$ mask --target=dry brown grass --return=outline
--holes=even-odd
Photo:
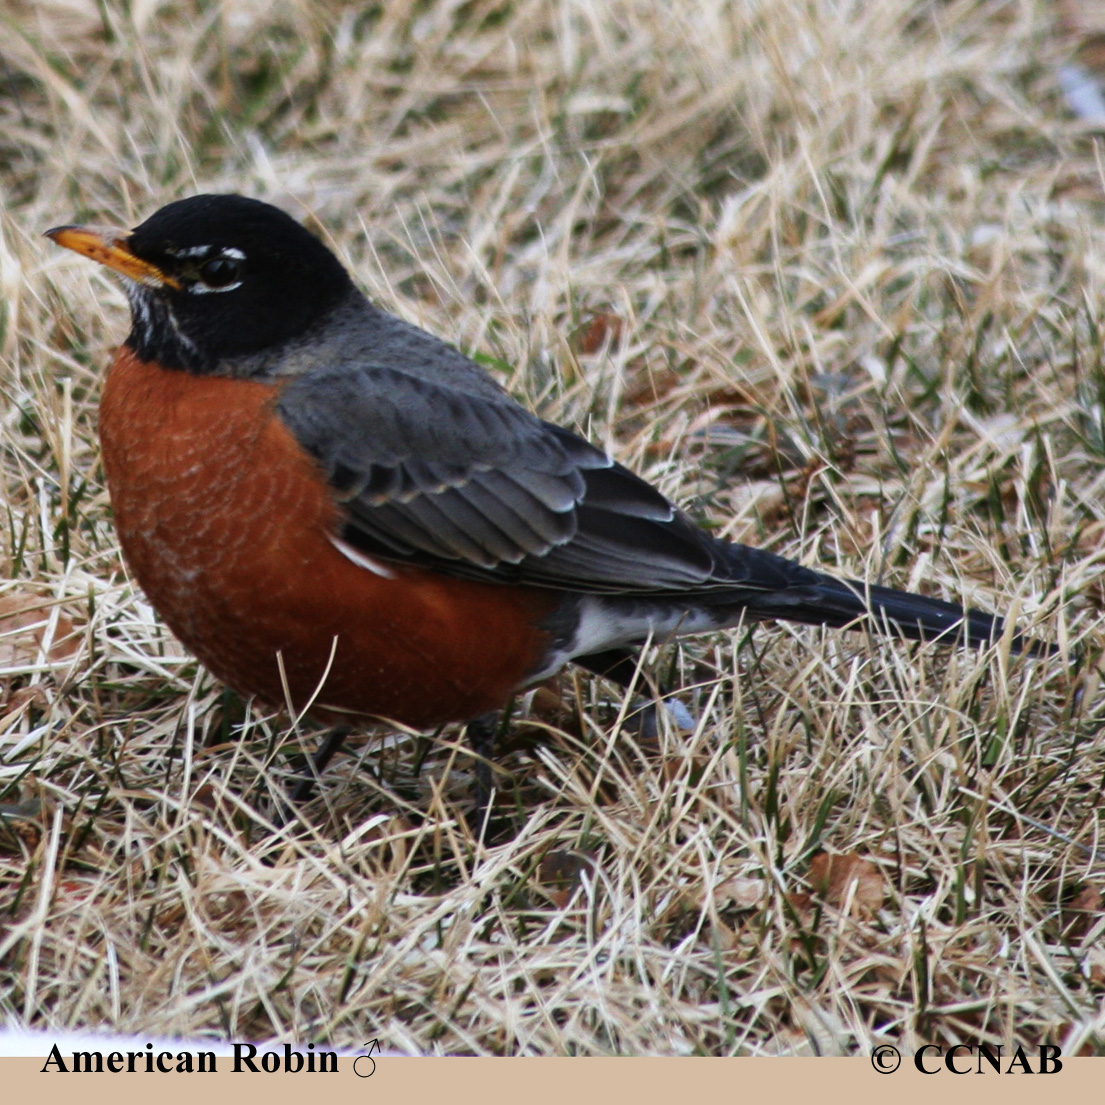
[[[1105,210],[1097,135],[1066,112],[1055,73],[1081,44],[1075,5],[993,0],[471,1],[406,4],[16,0],[0,14],[0,344],[3,418],[0,637],[0,1008],[8,1022],[166,1034],[295,1039],[445,1053],[854,1053],[877,1043],[984,1041],[1104,1046],[1103,865],[1098,816],[1105,776],[1099,668],[1105,527],[1105,366],[1098,323],[1105,304]],[[719,530],[825,567],[1006,610],[1065,650],[1056,662],[1033,662],[774,626],[653,651],[646,670],[691,685],[699,727],[646,746],[619,731],[620,704],[606,685],[566,676],[561,716],[541,702],[516,719],[501,761],[510,839],[478,847],[460,817],[471,797],[471,763],[452,730],[437,740],[373,733],[330,772],[300,837],[266,838],[267,792],[284,788],[290,767],[284,722],[245,715],[170,639],[127,578],[117,551],[94,438],[99,370],[127,326],[123,296],[107,275],[42,240],[42,229],[77,218],[136,222],[170,199],[199,190],[240,190],[311,217],[381,304],[484,356],[521,399],[587,432]],[[843,879],[818,853],[858,855]]]

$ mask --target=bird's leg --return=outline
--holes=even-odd
[[[340,750],[346,738],[351,732],[351,726],[340,725],[332,728],[318,747],[314,755],[308,762],[307,769],[304,774],[291,790],[289,797],[291,802],[298,805],[308,801],[323,772],[333,758]]]
[[[476,785],[476,806],[474,811],[473,826],[477,833],[482,833],[484,822],[489,811],[493,782],[492,762],[494,757],[495,741],[500,723],[500,713],[496,711],[482,715],[469,721],[466,726],[466,735],[469,746],[476,757],[475,773]]]
[[[638,677],[638,653],[631,648],[617,648],[575,657],[573,663],[612,682],[627,692],[636,683],[636,694],[641,694],[642,679]],[[651,700],[631,713],[637,727],[632,729],[646,739],[655,739],[659,734],[659,724],[657,716],[657,703]],[[662,684],[656,688],[663,708],[667,709],[680,728],[693,728],[693,718],[683,703],[677,698],[669,697],[666,687]]]
[[[634,682],[638,667],[638,655],[634,650],[627,648],[617,648],[575,657],[572,662],[579,666],[616,684],[627,691]]]
[[[637,651],[627,648],[618,648],[576,657],[572,662],[613,683],[627,692],[636,684],[636,694],[641,695],[640,687],[643,680],[638,677],[639,658]],[[647,739],[655,738],[659,731],[655,702],[647,701],[645,705],[631,712],[636,728],[628,730],[638,732]],[[664,688],[659,688],[662,696]]]
[[[332,728],[321,742],[313,756],[308,759],[305,772],[292,787],[287,800],[274,816],[274,823],[278,831],[295,818],[298,808],[308,801],[325,768],[341,748],[346,738],[351,732],[351,726],[340,725]]]

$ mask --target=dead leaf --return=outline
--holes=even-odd
[[[738,910],[751,910],[759,906],[765,897],[767,882],[763,879],[735,876],[722,883],[714,889],[714,900],[720,908],[732,907]]]
[[[1082,887],[1072,900],[1062,911],[1062,919],[1064,935],[1068,940],[1076,940],[1086,935],[1100,917],[1105,902],[1099,889],[1091,884]]]
[[[570,704],[566,701],[559,677],[554,676],[537,687],[531,699],[530,712],[537,719],[553,726],[566,726],[574,719],[575,713]]]
[[[13,714],[32,704],[42,708],[48,705],[48,699],[44,690],[41,685],[19,687],[10,696],[4,706],[9,713]]]
[[[16,667],[33,665],[38,662],[48,632],[54,600],[34,595],[10,593],[0,596],[0,667]],[[59,613],[46,653],[46,659],[54,664],[69,659],[80,649],[80,638],[71,619],[65,613]]]
[[[36,846],[42,834],[43,806],[40,800],[31,798],[14,804],[0,804],[0,851],[19,850],[19,843],[31,848]]]
[[[577,329],[573,335],[572,343],[577,352],[583,355],[591,355],[598,352],[607,344],[611,348],[619,347],[624,331],[625,324],[623,319],[616,315],[608,313],[597,313],[586,323]]]
[[[679,374],[669,368],[651,368],[647,371],[635,372],[627,381],[623,397],[626,410],[633,410],[654,403],[660,402],[683,382]]]
[[[813,911],[813,896],[803,891],[798,891],[786,894],[786,900],[793,910],[802,924],[806,924],[810,921]]]
[[[852,912],[873,913],[882,907],[885,895],[885,879],[880,870],[875,864],[860,857],[857,853],[839,854],[822,853],[814,858],[811,864],[809,880],[815,892],[826,904],[838,908],[843,907],[852,893]],[[855,884],[854,894],[851,888]]]
[[[544,856],[537,869],[536,876],[540,891],[559,909],[565,908],[580,883],[583,873],[594,869],[594,862],[592,858],[584,854],[563,850],[551,851]]]

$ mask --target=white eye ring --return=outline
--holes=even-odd
[[[199,295],[220,293],[233,291],[242,286],[242,282],[238,281],[232,284],[216,287],[214,287],[198,282],[187,285],[187,291],[191,294]]]
[[[197,262],[198,273],[196,279],[185,281],[185,290],[196,295],[233,291],[240,287],[243,282],[239,279],[233,279],[227,283],[219,283],[217,279],[205,278],[204,270],[209,266],[224,262],[230,262],[235,272],[240,272],[242,265],[237,263],[246,261],[246,254],[238,248],[226,246],[220,247],[212,245],[199,245],[180,248],[170,248],[165,251],[170,257]]]
[[[197,294],[232,291],[241,286],[242,282],[240,278],[244,256],[240,251],[226,249],[199,264],[197,270],[198,280],[189,286],[189,290]]]
[[[198,268],[199,276],[208,287],[223,287],[238,280],[242,266],[239,260],[222,256],[217,256],[201,263]]]

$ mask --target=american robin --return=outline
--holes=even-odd
[[[122,274],[133,324],[107,375],[99,413],[103,459],[120,541],[134,575],[171,630],[222,682],[268,703],[320,710],[326,717],[381,717],[421,728],[480,718],[571,661],[626,681],[635,647],[646,640],[718,630],[746,619],[780,619],[839,627],[864,625],[899,637],[985,645],[1003,634],[1003,619],[944,601],[831,576],[761,550],[715,538],[696,526],[658,491],[572,431],[542,420],[512,400],[487,373],[454,348],[370,304],[329,249],[291,217],[270,205],[236,195],[200,195],[166,205],[133,231],[66,226],[46,232],[55,241]],[[1014,649],[1043,649],[1014,635]]]

